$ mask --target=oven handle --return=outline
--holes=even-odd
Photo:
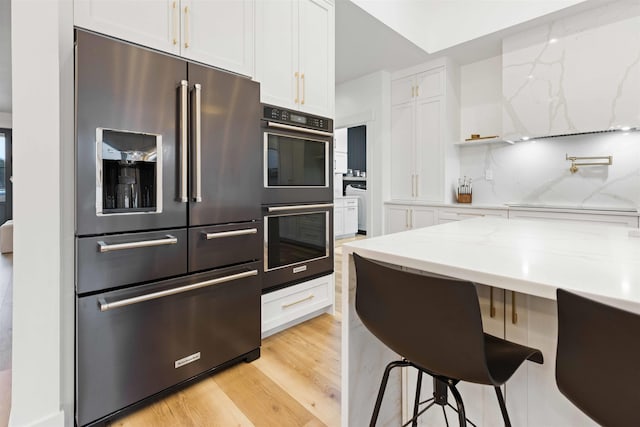
[[[103,253],[107,252],[127,249],[131,249],[147,247],[167,245],[177,244],[179,239],[169,234],[167,234],[165,238],[159,239],[140,241],[124,243],[114,244],[108,244],[103,241],[97,241],[99,252]]]
[[[258,275],[258,270],[252,270],[223,277],[175,288],[124,299],[112,302],[108,302],[103,298],[98,299],[99,308],[101,312],[138,303],[173,295],[226,282],[228,282],[244,278]]]
[[[203,232],[207,240],[228,237],[240,236],[244,235],[257,234],[257,228],[250,228],[252,229],[234,230],[230,231],[222,232],[209,233]]]
[[[335,205],[332,203],[327,203],[325,204],[318,204],[298,205],[282,206],[268,207],[268,212],[273,212],[288,211],[293,210],[310,209],[329,208]]]
[[[288,130],[311,134],[324,136],[329,137],[333,136],[333,132],[328,132],[311,129],[304,128],[290,125],[267,121],[267,126],[269,127],[278,128]]]

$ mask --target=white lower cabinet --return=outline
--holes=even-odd
[[[334,281],[334,273],[262,295],[262,338],[266,337],[324,313],[333,313],[335,296]]]
[[[387,234],[419,228],[430,226],[436,224],[437,212],[437,208],[431,207],[411,205],[405,205],[387,204],[385,210],[386,223],[385,232]]]
[[[458,208],[454,207],[448,208],[438,208],[438,218],[437,223],[440,224],[467,219],[481,217],[497,217],[508,218],[508,209],[492,209],[484,208],[480,209],[476,208]]]
[[[529,209],[524,210],[510,208],[509,211],[509,219],[531,219],[549,221],[561,221],[573,223],[589,223],[594,224],[638,228],[639,222],[637,214],[621,215],[594,213],[558,212],[559,211],[538,211]]]
[[[358,202],[356,197],[343,197],[334,199],[334,236],[338,237],[353,236],[358,233]]]

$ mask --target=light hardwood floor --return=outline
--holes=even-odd
[[[270,427],[312,427],[321,426],[340,427],[340,344],[342,244],[355,239],[343,239],[336,242],[335,261],[336,283],[336,316],[325,314],[263,340],[260,359],[249,364],[243,363],[207,378],[120,420],[114,421],[111,426],[133,427],[190,426],[222,427],[241,426]],[[358,235],[356,239],[365,238]]]
[[[336,295],[336,316],[325,314],[263,340],[260,359],[248,364],[242,363],[207,378],[125,417],[112,422],[110,426],[135,427],[235,427],[312,427],[321,426],[336,427],[340,425],[340,345],[342,244],[353,239],[337,240],[335,249]],[[0,426],[7,426],[10,408],[11,362],[12,255],[1,255],[0,263]]]

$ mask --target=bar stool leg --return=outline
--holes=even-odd
[[[370,427],[375,427],[378,418],[381,405],[386,387],[391,369],[398,367],[410,366],[410,363],[405,360],[395,361],[391,362],[386,366],[381,384],[374,408],[371,421],[370,423]]]
[[[466,419],[464,405],[460,394],[457,389],[453,383],[449,382],[448,385],[456,402],[458,413],[459,423],[460,427],[466,427],[467,423],[466,424]]]
[[[511,427],[511,425],[507,411],[505,403],[500,387],[496,386],[495,389],[496,393],[499,403],[503,418],[505,425],[505,427]]]
[[[417,419],[419,407],[420,400],[420,396],[422,380],[422,371],[418,370],[418,375],[416,389],[415,399],[414,403],[414,407],[412,427],[417,427],[418,425]]]

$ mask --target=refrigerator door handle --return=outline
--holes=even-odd
[[[236,280],[252,276],[258,275],[258,271],[256,269],[223,277],[205,281],[170,289],[119,300],[112,302],[108,302],[103,298],[98,298],[98,303],[100,311],[103,312],[113,309],[168,296],[186,292],[193,290]]]
[[[192,100],[192,131],[194,147],[193,148],[193,159],[194,165],[192,183],[192,198],[194,202],[202,202],[202,192],[201,179],[202,175],[201,170],[201,84],[194,84],[191,100]]]
[[[180,151],[179,155],[180,159],[180,170],[179,174],[180,178],[179,188],[178,201],[184,203],[188,202],[187,189],[188,175],[188,98],[188,83],[185,79],[180,82],[180,129],[179,133],[180,143]]]

